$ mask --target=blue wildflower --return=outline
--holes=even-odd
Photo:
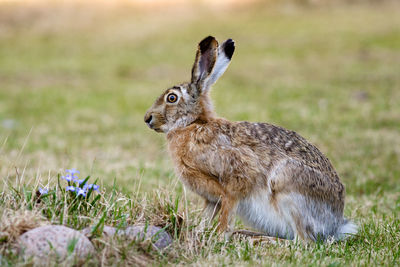
[[[72,176],[76,175],[74,174],[79,174],[80,173],[77,169],[73,168],[71,169],[67,169],[66,172],[70,174]]]
[[[39,192],[42,196],[43,195],[48,193],[48,189],[39,187]]]
[[[73,186],[67,186],[66,189],[66,191],[70,191],[73,192],[77,189]]]
[[[92,190],[98,191],[99,187],[98,185],[94,184],[85,184],[83,188],[87,190],[94,189]]]
[[[84,181],[84,179],[79,179],[81,180],[78,179],[73,181],[77,182],[79,185],[82,184]]]
[[[62,179],[67,180],[68,184],[65,189],[67,191],[74,192],[75,197],[76,196],[80,196],[87,197],[88,192],[92,190],[98,191],[99,193],[99,186],[95,184],[88,184],[85,180],[87,179],[79,179],[77,174],[81,173],[76,169],[72,168],[73,169],[66,169],[65,172],[66,172],[65,176],[62,176]]]
[[[77,188],[77,196],[81,195],[85,197],[86,195],[86,190],[79,188]]]
[[[68,174],[64,176],[62,176],[62,179],[67,180],[65,181],[70,182],[74,180],[74,177],[69,174]]]

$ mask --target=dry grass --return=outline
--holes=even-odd
[[[400,123],[400,72],[399,5],[394,1],[342,4],[334,4],[327,1],[300,1],[299,5],[288,1],[283,4],[261,3],[245,6],[211,7],[207,4],[191,3],[187,5],[148,7],[126,4],[111,6],[87,4],[42,4],[0,3],[0,174],[3,191],[0,196],[1,226],[16,226],[11,230],[0,229],[13,239],[21,232],[38,223],[61,223],[77,229],[99,223],[104,214],[106,225],[123,226],[139,222],[147,222],[164,227],[175,238],[172,247],[164,253],[149,250],[147,243],[128,243],[122,240],[93,239],[99,254],[88,263],[112,265],[119,261],[123,265],[136,264],[255,265],[397,265],[400,256],[399,237],[400,188],[398,182],[400,174],[400,143],[398,127]],[[361,228],[359,236],[346,242],[305,246],[294,242],[286,244],[254,244],[242,239],[228,243],[220,242],[211,226],[204,234],[194,228],[199,224],[201,203],[195,195],[185,191],[175,176],[165,148],[164,138],[148,130],[142,121],[145,111],[164,88],[188,78],[196,42],[210,33],[221,39],[231,37],[237,41],[237,52],[229,69],[212,92],[218,113],[232,120],[267,121],[295,130],[321,148],[333,162],[347,188],[345,216],[356,219]],[[70,167],[78,168],[83,174],[98,178],[103,191],[101,201],[88,213],[72,213],[62,218],[53,201],[34,203],[32,196],[38,186],[56,187],[57,174]],[[20,264],[20,259],[12,253],[12,242],[1,242],[1,265]],[[9,223],[13,217],[7,215],[14,210],[21,223]],[[238,220],[237,227],[243,227]]]
[[[20,210],[16,210],[8,208],[3,210],[2,209],[2,213],[0,221],[0,232],[2,236],[2,242],[13,242],[22,234],[30,230],[41,226],[46,224],[46,220],[39,211]]]

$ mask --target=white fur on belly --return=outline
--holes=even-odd
[[[241,200],[239,203],[237,213],[246,225],[247,224],[257,230],[267,234],[267,235],[280,237],[283,238],[293,239],[294,235],[293,231],[290,225],[286,222],[281,214],[280,214],[271,206],[269,198],[270,194],[267,190],[263,190],[257,194]]]

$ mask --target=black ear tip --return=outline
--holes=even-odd
[[[233,40],[231,39],[229,39],[225,41],[224,47],[224,51],[227,57],[230,59],[232,58],[235,48],[235,44]]]
[[[208,36],[201,41],[201,42],[206,41],[210,42],[216,38],[214,37],[210,35],[211,36]]]
[[[210,46],[211,43],[215,40],[216,40],[213,36],[209,36],[205,38],[199,43],[200,50],[202,53],[206,51]]]

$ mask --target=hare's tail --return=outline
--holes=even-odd
[[[357,234],[358,230],[358,226],[354,223],[353,222],[346,219],[344,219],[343,224],[339,226],[337,231],[335,235],[335,239],[339,240],[343,240],[356,234]]]

